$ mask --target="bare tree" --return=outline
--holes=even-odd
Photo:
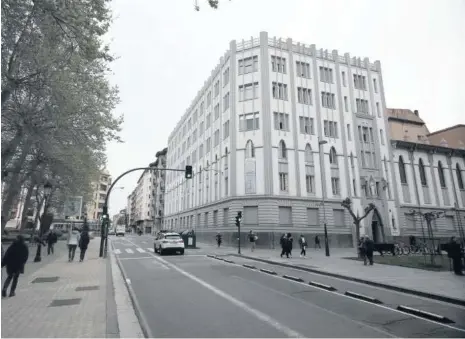
[[[347,209],[351,216],[356,230],[356,241],[357,243],[360,238],[360,225],[361,221],[367,217],[371,211],[375,209],[376,207],[374,203],[370,203],[365,209],[364,211],[364,215],[360,217],[358,211],[356,216],[354,212],[353,213],[352,206],[352,202],[350,198],[346,198],[346,199],[342,201],[341,205],[346,209]],[[358,250],[357,248],[357,252],[358,254]]]

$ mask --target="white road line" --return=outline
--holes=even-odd
[[[126,282],[129,284],[131,284],[130,278],[129,280],[127,277]]]
[[[205,281],[162,259],[154,256],[156,260],[160,261],[169,267],[177,271],[183,275],[196,282],[232,303],[233,304],[239,307],[246,312],[254,316],[273,327],[284,334],[289,337],[296,338],[305,338],[305,336],[278,322],[278,321],[264,313],[239,300],[217,288],[211,285]]]
[[[152,248],[147,248],[148,251],[153,253],[154,251],[154,249]]]
[[[117,254],[121,254],[121,250],[119,249],[114,249],[114,253]]]
[[[170,270],[170,268],[162,263],[156,260],[153,260],[153,262],[156,266],[165,270]]]
[[[119,260],[134,260],[149,259],[153,259],[153,257],[151,256],[145,256],[143,257],[133,257],[119,258]]]
[[[134,253],[132,249],[128,248],[126,248],[126,252],[131,254]]]
[[[145,253],[146,251],[144,249],[140,248],[136,248],[137,251],[141,253]]]

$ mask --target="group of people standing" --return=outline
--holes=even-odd
[[[281,248],[282,248],[281,256],[282,258],[284,254],[288,258],[292,257],[293,242],[294,240],[291,233],[286,233],[288,234],[282,234],[280,241]],[[306,258],[306,250],[308,246],[307,240],[306,239],[303,234],[301,234],[298,241],[301,252],[300,253],[300,257],[302,257]],[[315,246],[315,250],[317,248],[321,248],[319,236],[317,234],[314,239]]]
[[[25,266],[29,257],[29,250],[23,235],[18,235],[16,238],[4,253],[2,248],[2,261],[1,259],[2,268],[6,267],[7,276],[2,289],[2,297],[6,297],[8,295],[7,291],[11,283],[11,287],[9,295],[11,297],[15,296],[15,292],[20,274],[24,274]],[[87,248],[90,241],[90,237],[88,232],[85,228],[81,231],[74,227],[69,230],[67,246],[68,244],[68,258],[69,262],[73,261],[74,259],[76,249],[79,245],[80,251],[80,261],[83,262]],[[58,240],[58,236],[52,229],[47,235],[45,239],[47,246],[47,255],[54,254],[54,246]],[[43,246],[46,243],[40,238],[38,240]]]

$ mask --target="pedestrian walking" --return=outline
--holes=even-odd
[[[314,239],[315,247],[316,250],[318,248],[321,249],[320,240],[319,236],[317,234]]]
[[[306,251],[307,243],[305,238],[303,234],[302,233],[299,239],[299,243],[301,250],[300,257],[302,257],[306,258]]]
[[[457,241],[455,236],[451,238],[451,239],[448,246],[448,257],[452,259],[453,269],[455,274],[460,276],[464,275],[462,271],[462,258],[463,254],[460,245]]]
[[[374,244],[373,240],[372,240],[367,236],[366,236],[363,243],[364,250],[365,254],[364,259],[364,265],[367,265],[367,258],[368,260],[370,265],[373,265],[373,260]]]
[[[79,243],[79,236],[80,238],[79,232],[75,227],[71,227],[69,232],[68,235],[68,242],[69,258],[69,262],[73,261],[74,259],[76,249]]]
[[[216,236],[216,242],[217,240],[218,249],[221,245],[222,241],[222,235],[218,232]]]
[[[282,250],[280,257],[281,255],[281,259],[285,253],[286,255],[286,249],[287,241],[286,234],[283,233],[280,239],[280,243]]]
[[[80,257],[80,261],[81,263],[84,259],[86,251],[88,247],[89,241],[90,243],[90,238],[88,233],[87,230],[83,230],[80,235],[79,238]]]
[[[289,255],[292,259],[293,240],[293,238],[290,232],[289,234],[288,232],[287,237],[287,252],[289,258]]]
[[[52,229],[47,236],[47,251],[48,255],[53,254],[54,254],[54,246],[57,241],[58,238],[56,234]]]
[[[7,297],[7,290],[11,282],[12,283],[9,296],[11,297],[15,296],[15,292],[20,274],[24,273],[25,265],[28,259],[29,255],[28,248],[22,235],[18,235],[16,239],[5,252],[2,262],[2,268],[6,266],[7,275],[2,291],[2,297]]]
[[[254,230],[250,230],[249,235],[249,241],[251,245],[251,250],[252,252],[255,250],[256,244],[257,239],[258,241],[258,236],[256,236],[254,232],[252,231]]]

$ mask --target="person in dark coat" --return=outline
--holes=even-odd
[[[452,237],[450,243],[449,241],[448,250],[448,257],[452,259],[454,273],[457,275],[463,276],[464,275],[462,271],[462,257],[461,248],[460,244],[456,241],[456,237]]]
[[[320,239],[318,235],[316,235],[314,239],[315,245],[315,249],[318,248],[320,248],[321,250]]]
[[[281,256],[280,254],[281,258],[285,253],[286,255],[286,235],[283,233],[280,239],[280,244],[282,249]]]
[[[12,243],[5,253],[2,262],[2,268],[6,266],[6,270],[8,275],[5,281],[2,291],[2,297],[7,297],[7,290],[11,282],[12,283],[9,296],[11,297],[15,296],[15,292],[20,274],[24,272],[25,265],[28,259],[29,255],[28,248],[22,235],[18,235],[17,239]]]
[[[48,255],[53,254],[54,254],[54,244],[57,242],[58,238],[56,234],[52,229],[47,236],[47,251]]]
[[[290,232],[289,234],[288,232],[287,237],[287,253],[286,253],[288,257],[292,257],[293,242],[293,238]]]
[[[367,236],[366,235],[363,245],[365,254],[364,259],[364,265],[367,265],[367,258],[368,260],[370,265],[373,265],[373,260],[374,246],[374,242]]]
[[[86,250],[87,250],[90,239],[89,235],[87,231],[82,231],[80,235],[79,241],[80,255],[80,261],[81,263],[84,259]]]

